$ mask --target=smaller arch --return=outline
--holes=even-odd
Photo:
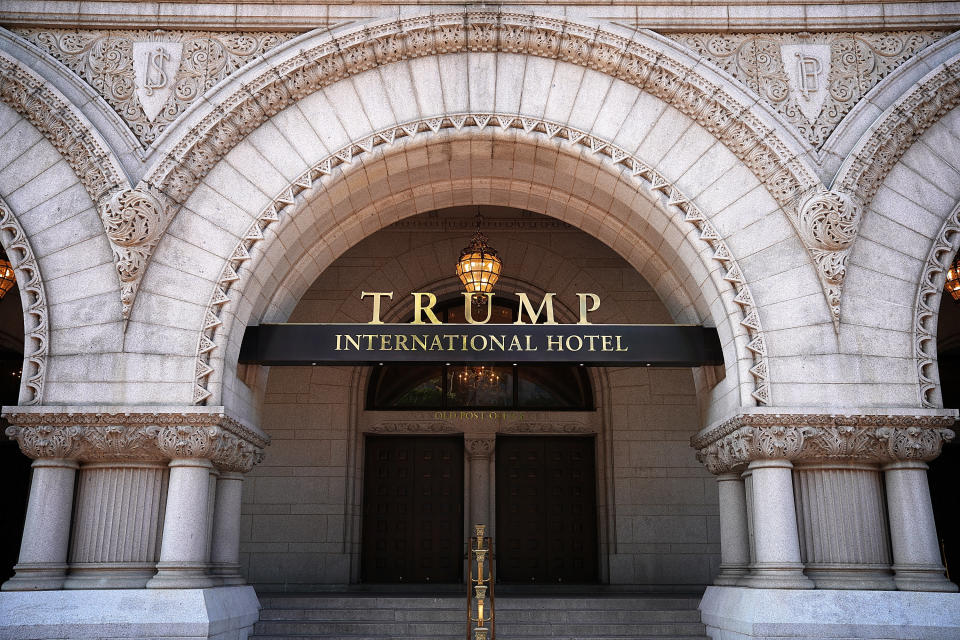
[[[19,400],[19,405],[36,405],[42,403],[46,373],[49,338],[49,327],[47,319],[47,299],[39,266],[27,235],[7,204],[0,198],[0,240],[15,270],[24,316],[24,359]]]

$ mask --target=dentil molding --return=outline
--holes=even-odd
[[[950,442],[955,435],[951,428],[957,416],[955,409],[937,412],[897,413],[780,413],[770,412],[742,413],[700,432],[690,440],[697,453],[697,457],[711,473],[718,474],[741,469],[754,460],[776,459],[812,461],[840,460],[878,464],[901,461],[930,461],[938,456],[944,443]]]
[[[253,431],[221,412],[176,411],[164,412],[144,412],[76,411],[77,407],[63,408],[46,406],[23,412],[20,407],[8,407],[3,416],[12,424],[6,430],[7,435],[18,442],[23,452],[31,458],[60,458],[92,462],[148,461],[194,458],[210,459],[220,470],[245,473],[262,460],[264,447],[270,442],[267,437]]]

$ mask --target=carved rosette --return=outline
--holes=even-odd
[[[862,217],[863,206],[856,197],[846,192],[834,190],[817,190],[800,204],[797,215],[798,230],[812,256],[827,297],[834,323],[839,323],[842,287],[846,272],[846,261],[849,250],[856,238]]]
[[[930,461],[938,456],[944,443],[950,442],[955,436],[951,428],[956,416],[944,415],[741,414],[691,438],[691,445],[697,449],[697,458],[713,475],[740,470],[754,460],[777,459],[812,461],[840,460],[880,464],[901,461]]]
[[[100,216],[113,251],[121,287],[122,314],[125,320],[129,318],[139,284],[150,256],[169,219],[169,209],[164,196],[147,185],[142,184],[136,188],[116,191],[100,206]]]
[[[7,435],[17,441],[25,454],[33,458],[65,458],[88,462],[151,461],[181,458],[209,458],[220,470],[245,473],[262,460],[264,447],[268,444],[268,440],[222,414],[208,413],[93,413],[85,414],[52,412],[11,412],[5,415],[12,424],[6,431]]]

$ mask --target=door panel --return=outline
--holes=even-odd
[[[382,583],[410,582],[414,583],[459,582],[462,576],[463,442],[461,437],[409,437],[369,436],[366,441],[362,545],[362,578],[363,582]]]
[[[498,436],[496,458],[498,579],[503,582],[528,583],[588,583],[597,581],[597,545],[594,441],[592,437]]]

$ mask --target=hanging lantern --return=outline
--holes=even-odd
[[[960,254],[958,254],[949,266],[946,277],[945,288],[951,295],[955,302],[960,302]]]
[[[490,293],[501,274],[502,262],[495,250],[489,246],[487,237],[481,232],[480,227],[483,218],[477,214],[477,229],[469,245],[462,250],[456,268],[458,276],[465,287],[467,292],[483,294]]]
[[[16,278],[11,262],[4,256],[0,256],[0,300],[4,297],[16,283]]]

